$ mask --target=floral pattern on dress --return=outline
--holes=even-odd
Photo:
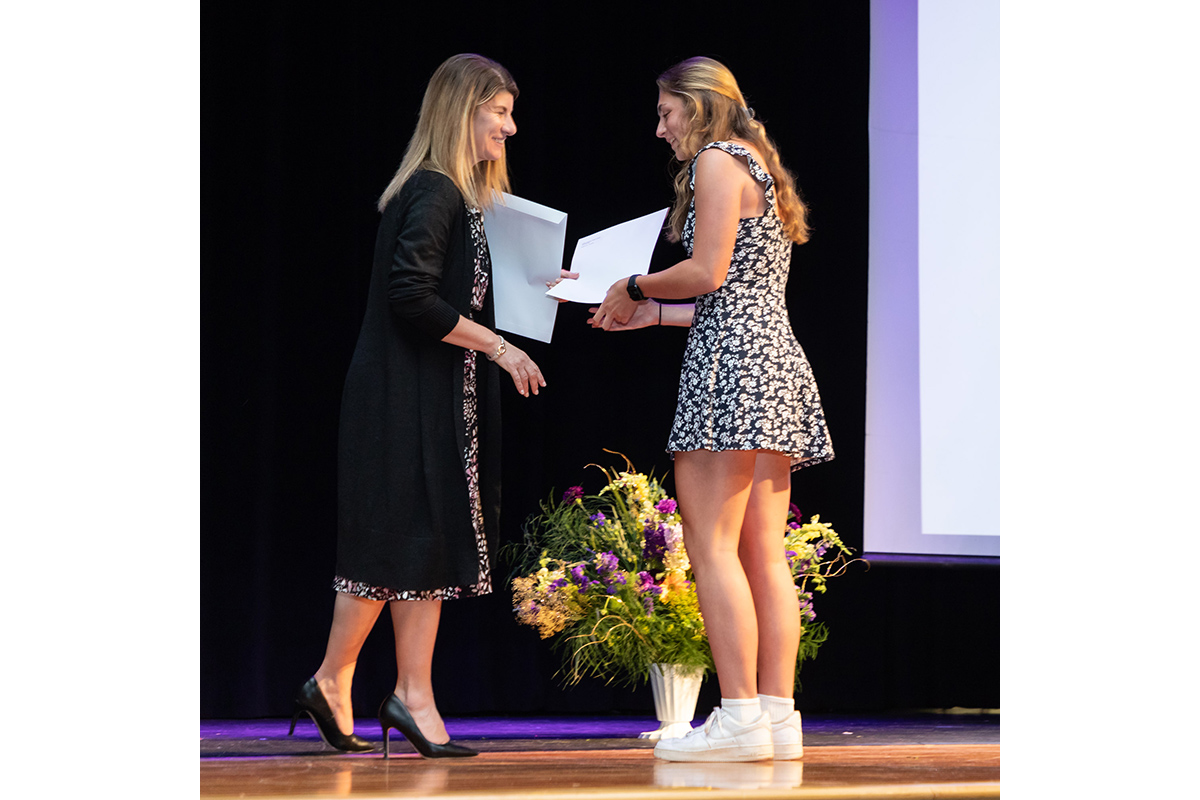
[[[477,387],[477,352],[467,347],[464,351],[463,413],[466,442],[463,455],[468,486],[468,498],[475,537],[479,568],[477,582],[465,587],[446,587],[430,590],[397,590],[335,576],[333,587],[335,591],[378,601],[417,600],[450,600],[489,594],[493,591],[490,570],[488,545],[484,525],[479,477],[479,439]],[[474,263],[474,280],[469,319],[482,309],[490,283],[491,265],[482,212],[478,209],[467,207],[468,219],[476,255]]]
[[[479,478],[479,435],[477,404],[477,351],[466,347],[464,354],[464,410],[465,428],[467,432],[464,459],[468,484],[468,490],[479,561],[479,580],[473,587],[472,595],[490,594],[492,590],[489,565],[488,545],[484,527]],[[490,252],[488,246],[482,212],[475,208],[469,208],[470,229],[476,252],[475,267],[475,278],[470,312],[467,318],[474,319],[474,313],[482,310],[489,285],[491,272]]]
[[[676,414],[667,447],[670,453],[702,449],[715,451],[765,449],[789,454],[793,470],[831,460],[834,455],[814,375],[792,329],[784,300],[792,249],[776,211],[774,180],[745,147],[729,142],[714,142],[701,149],[688,166],[694,191],[696,157],[711,146],[745,159],[755,180],[765,185],[766,210],[762,216],[740,220],[730,268],[722,287],[697,298],[684,356]],[[690,258],[694,242],[695,213],[694,200],[684,226],[682,241]]]

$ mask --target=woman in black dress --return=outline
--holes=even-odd
[[[473,750],[451,743],[432,696],[431,665],[442,600],[490,594],[499,499],[499,368],[506,371],[523,397],[546,386],[537,364],[495,331],[490,285],[490,263],[481,212],[508,183],[504,141],[516,132],[512,111],[518,88],[504,67],[481,56],[466,53],[446,60],[429,80],[417,125],[401,165],[379,201],[381,214],[366,313],[344,388],[339,435],[339,522],[334,615],[324,661],[296,698],[296,714],[309,713],[327,743],[346,751],[369,751],[375,746],[353,734],[351,684],[359,651],[386,602],[394,626],[398,675],[395,690],[379,708],[385,741],[395,727],[427,757],[475,755]]]

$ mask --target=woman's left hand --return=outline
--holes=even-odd
[[[541,373],[540,369],[524,351],[510,343],[506,343],[506,351],[494,359],[495,363],[510,374],[519,393],[524,397],[528,397],[530,393],[537,396],[539,388],[543,388],[547,385]]]
[[[623,278],[615,282],[609,289],[603,302],[589,321],[589,325],[607,330],[611,329],[614,324],[623,325],[631,319],[639,304],[630,298],[627,287],[628,279]]]

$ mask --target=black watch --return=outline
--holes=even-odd
[[[627,283],[627,291],[631,299],[636,302],[640,302],[647,299],[636,283],[636,278],[640,276],[636,274],[630,276]]]

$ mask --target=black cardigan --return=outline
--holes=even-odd
[[[463,198],[448,176],[423,170],[413,175],[385,208],[378,232],[366,313],[343,391],[339,436],[337,575],[397,591],[424,591],[450,587],[468,588],[479,581],[479,558],[465,476],[464,348],[439,341],[456,326],[460,315],[469,316],[476,255]],[[477,368],[480,485],[489,559],[495,556],[499,510],[500,406],[498,368],[480,355]],[[482,310],[475,315],[478,323],[494,328],[494,313],[490,289]]]

